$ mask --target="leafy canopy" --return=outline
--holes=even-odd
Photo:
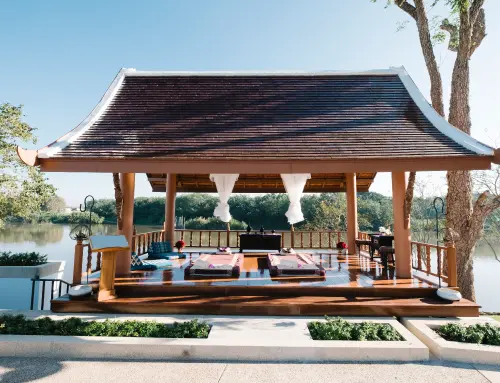
[[[40,212],[42,208],[55,194],[55,188],[47,183],[45,178],[38,169],[24,165],[19,159],[16,153],[17,144],[21,141],[36,143],[34,128],[22,120],[22,106],[15,106],[4,102],[0,107],[0,227],[7,217],[17,217],[28,218]]]

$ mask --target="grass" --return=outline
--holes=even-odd
[[[440,336],[449,341],[452,341],[464,343],[470,343],[487,345],[500,346],[500,326],[493,325],[489,323],[480,323],[467,326],[455,323],[450,323],[442,326],[435,330]]]
[[[47,263],[47,255],[43,255],[39,253],[35,252],[11,253],[13,252],[0,252],[0,266],[35,266]]]
[[[401,341],[405,339],[390,325],[385,323],[364,322],[358,323],[351,323],[341,318],[332,319],[325,316],[327,322],[322,322],[316,321],[308,323],[308,328],[313,340],[340,340],[363,341]]]
[[[171,325],[150,321],[115,321],[111,320],[99,321],[85,321],[79,318],[74,317],[61,320],[53,320],[49,318],[42,318],[33,320],[29,319],[22,315],[2,315],[0,318],[0,334],[5,335],[48,335],[71,336],[97,336],[120,337],[176,338],[207,338],[210,332],[211,326],[205,322],[199,322],[196,320],[180,323],[176,322]]]

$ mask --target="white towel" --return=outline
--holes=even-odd
[[[296,261],[281,259],[280,258],[278,266],[282,268],[291,269],[297,269],[298,267],[298,262]]]
[[[194,269],[205,269],[209,268],[210,264],[210,263],[206,261],[201,259],[197,259],[194,263],[192,267]]]
[[[300,267],[300,269],[310,269],[314,270],[318,268],[317,267],[315,264],[302,264]]]

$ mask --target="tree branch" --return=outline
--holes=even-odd
[[[416,7],[412,5],[405,0],[396,0],[396,5],[404,11],[414,19],[417,20],[417,14]]]
[[[475,26],[474,25],[477,19],[478,18],[484,4],[484,0],[474,0],[474,1],[471,6],[469,12],[470,12],[470,16],[469,21],[471,26]]]
[[[414,193],[414,189],[416,177],[416,173],[414,172],[410,172],[408,180],[408,183],[405,195],[404,210],[404,223],[405,229],[409,228],[411,211],[412,210],[412,206]]]
[[[477,16],[475,19],[474,23],[471,24],[473,29],[472,28],[471,44],[470,48],[469,57],[471,57],[475,50],[479,47],[483,40],[486,36],[486,27],[485,12],[483,8],[480,8]]]
[[[120,177],[118,173],[113,173],[113,179],[115,194],[115,205],[117,220],[118,229],[122,231],[123,225],[122,215],[123,197],[120,181]]]
[[[450,23],[448,19],[444,19],[441,24],[439,28],[449,33],[450,37],[449,41],[448,48],[450,51],[457,52],[458,48],[459,34],[458,26],[454,24]]]

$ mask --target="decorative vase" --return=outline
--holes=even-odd
[[[252,229],[250,225],[248,225],[246,229],[247,233],[249,234],[250,233]]]
[[[261,224],[260,231],[260,233],[263,234],[264,232],[264,228]]]
[[[275,234],[275,230],[273,228],[271,232],[273,234]]]
[[[177,251],[178,249],[178,254],[181,254],[183,250],[183,248],[178,248]]]

